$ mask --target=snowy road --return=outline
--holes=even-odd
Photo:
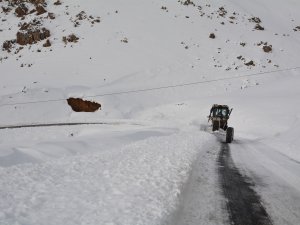
[[[219,224],[268,225],[272,224],[277,225],[287,224],[288,225],[296,225],[300,219],[300,162],[287,156],[259,140],[250,140],[239,138],[230,145],[225,143],[221,134],[216,133],[216,142],[200,154],[197,161],[194,166],[192,173],[186,188],[182,195],[181,206],[176,218],[178,224],[190,225],[201,224]],[[215,215],[206,214],[203,206],[206,206],[208,212],[215,207]],[[210,202],[205,202],[205,200],[210,200]],[[219,178],[218,182],[215,177]]]
[[[281,152],[271,146],[267,145],[262,141],[256,140],[251,141],[242,139],[230,146],[234,163],[243,176],[249,177],[255,183],[254,190],[261,196],[261,200],[266,210],[272,219],[273,224],[278,225],[282,224],[291,225],[299,224],[300,218],[300,162],[290,158]]]

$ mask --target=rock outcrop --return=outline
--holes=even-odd
[[[16,40],[18,44],[23,45],[31,44],[36,43],[49,37],[50,37],[50,32],[48,29],[44,28],[38,28],[33,30],[31,29],[26,30],[22,31],[19,31],[17,34],[17,38]]]

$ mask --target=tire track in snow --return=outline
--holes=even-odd
[[[231,224],[236,225],[271,225],[272,223],[270,218],[262,204],[259,195],[254,191],[252,187],[253,185],[249,178],[242,175],[241,174],[236,167],[231,157],[230,147],[231,146],[225,143],[221,143],[221,149],[218,160],[219,166],[218,170],[220,178],[221,187],[223,192],[224,197],[227,199],[226,206],[228,211]]]

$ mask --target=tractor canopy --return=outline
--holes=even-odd
[[[217,117],[221,118],[228,119],[231,112],[231,111],[227,105],[220,105],[214,104],[216,105],[213,105],[210,112],[210,116],[213,117]]]

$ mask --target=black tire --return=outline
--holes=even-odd
[[[219,125],[220,125],[219,121],[214,121],[213,124],[212,131],[220,130],[219,129]]]
[[[226,137],[226,143],[231,143],[233,141],[234,135],[234,128],[230,127],[227,128]]]

